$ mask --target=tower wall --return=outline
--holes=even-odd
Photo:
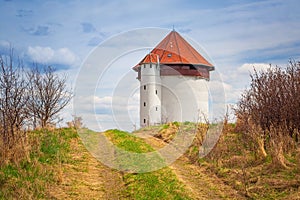
[[[187,76],[177,75],[175,76],[161,76],[162,90],[162,123],[173,121],[178,121],[183,122],[187,121],[194,122],[203,122],[208,116],[208,91],[207,82],[205,79],[201,79],[191,76]]]
[[[154,125],[162,123],[161,122],[161,86],[160,69],[159,64],[151,63],[148,63],[141,65],[141,69],[140,90],[140,126],[142,127],[150,125]]]

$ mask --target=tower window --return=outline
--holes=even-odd
[[[152,64],[150,62],[150,68],[152,68]]]
[[[146,106],[146,102],[144,102],[144,108]]]
[[[146,123],[146,119],[144,119],[144,123]]]
[[[156,106],[156,111],[158,111],[158,108]]]
[[[158,92],[157,91],[156,89],[155,92],[156,96]]]
[[[146,90],[146,85],[144,85],[144,90]]]

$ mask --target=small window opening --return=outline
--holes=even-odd
[[[156,111],[158,111],[158,108],[156,106]]]
[[[166,56],[171,57],[173,55],[170,53]]]
[[[144,108],[146,106],[146,102],[144,102]]]
[[[156,96],[158,93],[156,89],[155,92]]]
[[[144,90],[146,90],[146,85],[144,85]]]
[[[146,123],[146,119],[144,119],[144,123]]]

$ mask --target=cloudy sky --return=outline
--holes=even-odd
[[[298,0],[213,0],[209,1],[201,0],[166,0],[162,1],[125,0],[121,1],[97,0],[86,1],[72,0],[61,1],[55,0],[48,1],[36,0],[29,1],[5,0],[0,0],[0,31],[0,50],[3,54],[6,48],[11,44],[19,56],[28,64],[35,62],[45,65],[54,65],[60,73],[67,73],[69,77],[69,84],[72,88],[76,88],[78,83],[78,75],[82,74],[85,68],[86,61],[100,45],[128,31],[152,27],[161,29],[161,31],[149,30],[149,43],[135,47],[146,47],[139,51],[131,51],[130,56],[119,56],[114,65],[122,66],[119,74],[112,70],[106,70],[101,79],[97,78],[97,85],[93,93],[80,97],[80,108],[75,111],[84,116],[85,124],[97,130],[95,121],[89,119],[93,114],[102,123],[100,129],[116,127],[114,113],[118,112],[117,106],[111,106],[116,99],[112,98],[116,85],[120,86],[122,81],[126,82],[129,77],[135,77],[131,71],[132,64],[137,63],[145,53],[145,49],[155,46],[174,26],[176,31],[198,44],[208,54],[210,60],[216,65],[216,73],[212,74],[211,91],[217,93],[223,89],[225,93],[226,103],[233,104],[238,100],[240,94],[249,84],[249,72],[254,66],[259,69],[265,69],[269,64],[285,66],[289,59],[300,59],[300,8]],[[138,95],[136,89],[137,79],[130,94],[130,98],[127,102],[126,112],[129,114],[132,124],[138,123]],[[70,104],[63,114],[64,118],[70,118],[75,112]],[[89,74],[85,74],[80,80],[87,83]],[[89,105],[91,99],[95,102],[94,106]],[[90,107],[94,107],[95,113],[91,113]],[[155,33],[155,37],[151,38],[150,33]],[[121,78],[111,79],[117,75]],[[123,88],[118,87],[117,91]]]

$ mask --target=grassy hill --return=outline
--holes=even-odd
[[[154,172],[140,173],[121,172],[106,166],[93,157],[86,149],[75,129],[67,128],[52,130],[39,130],[28,133],[27,144],[16,148],[10,161],[1,156],[0,177],[0,199],[300,199],[300,175],[299,158],[297,152],[293,152],[285,157],[293,164],[287,169],[278,170],[271,168],[270,156],[263,160],[257,159],[252,149],[252,144],[245,141],[241,134],[234,131],[234,124],[229,127],[225,127],[224,131],[217,144],[207,157],[199,159],[197,154],[203,135],[196,135],[195,140],[187,152],[174,163]],[[118,130],[109,130],[103,133],[96,133],[86,129],[86,137],[96,138],[100,134],[108,139],[121,150],[139,153],[153,152],[167,145],[178,131],[179,124],[187,134],[196,131],[200,132],[208,128],[205,126],[197,127],[193,124],[188,123],[182,124],[175,123],[156,127],[150,127],[136,131],[132,134]],[[118,164],[130,168],[132,158],[117,160]],[[156,158],[153,163],[163,164],[164,160],[160,158],[159,154],[156,154]],[[27,151],[21,151],[21,147]]]
[[[71,129],[58,129],[52,131],[46,130],[42,130],[30,132],[28,136],[26,145],[17,147],[15,148],[26,148],[26,152],[19,150],[15,150],[11,160],[7,160],[3,157],[1,158],[0,179],[0,199],[20,199],[18,198],[28,199],[49,198],[48,188],[52,185],[59,184],[62,172],[62,164],[65,163],[71,162],[72,159],[69,154],[70,152],[70,141],[78,137],[75,131]]]
[[[188,194],[184,191],[183,186],[169,168],[162,169],[155,172],[134,174],[130,173],[122,174],[103,165],[90,155],[82,144],[80,139],[74,129],[65,128],[51,131],[47,130],[40,130],[29,133],[30,139],[30,143],[29,158],[23,158],[18,164],[11,161],[4,162],[0,169],[0,199],[47,199],[51,198],[58,199],[120,199],[190,199]],[[119,147],[129,151],[142,152],[153,151],[152,147],[144,142],[140,139],[125,132],[115,130],[105,132],[106,136]],[[88,134],[103,134],[89,131]]]
[[[149,132],[157,132],[155,135],[166,142],[175,135],[179,129],[185,133],[187,133],[191,131],[195,133],[195,137],[194,141],[185,155],[192,162],[200,168],[207,174],[211,173],[215,175],[225,183],[246,198],[251,199],[300,199],[300,147],[296,148],[291,148],[290,152],[284,155],[290,164],[288,168],[274,168],[272,161],[272,154],[268,154],[266,158],[262,158],[257,155],[255,151],[256,147],[256,143],[246,135],[240,133],[235,130],[235,124],[225,124],[223,128],[222,133],[217,143],[209,154],[203,158],[198,157],[199,148],[203,143],[204,138],[208,136],[202,133],[207,131],[207,127],[203,124],[196,125],[192,123],[182,123],[180,124],[172,123],[165,126],[145,128]],[[215,126],[214,124],[209,126]]]

